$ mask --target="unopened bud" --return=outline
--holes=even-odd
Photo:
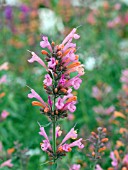
[[[107,129],[105,128],[103,128],[102,132],[105,133],[107,132]]]
[[[57,116],[59,112],[58,111],[57,109],[55,112],[55,113]]]
[[[44,89],[47,89],[47,86],[45,85],[43,85]]]
[[[55,87],[54,92],[57,93],[58,91],[57,87],[56,89]]]
[[[57,54],[57,56],[62,56],[62,52],[60,51],[58,51]]]
[[[44,112],[47,113],[49,112],[49,108],[47,107],[45,107]]]
[[[95,156],[95,152],[92,152],[92,156]]]
[[[97,137],[97,134],[95,132],[91,132],[92,136]]]
[[[100,141],[102,142],[105,143],[103,142],[108,142],[108,138],[104,138]]]
[[[105,146],[101,148],[97,151],[100,152],[101,152],[107,149],[106,148]]]
[[[55,46],[55,42],[51,41],[53,42],[51,44],[53,48]]]
[[[67,90],[64,88],[62,88],[59,90],[65,94],[67,93]]]
[[[56,65],[58,65],[58,60],[56,60]]]
[[[41,53],[45,55],[48,55],[48,52],[44,50],[42,50]]]

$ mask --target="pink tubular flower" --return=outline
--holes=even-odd
[[[118,162],[116,158],[115,157],[114,152],[111,152],[110,155],[111,160],[112,158],[112,163],[111,161],[112,166],[116,167],[118,164]]]
[[[80,148],[78,149],[83,149],[84,147],[84,145],[80,142],[84,139],[81,138],[69,144],[70,149],[71,148],[75,146],[78,146]]]
[[[50,96],[48,96],[48,103],[51,108],[52,108],[52,104],[53,104]]]
[[[72,128],[64,138],[61,143],[60,145],[61,145],[67,141],[67,140],[71,138],[72,139],[76,139],[77,137],[77,130],[76,132],[74,128]]]
[[[76,89],[77,90],[80,86],[80,85],[82,82],[82,80],[77,76],[73,78],[68,81],[65,85],[65,87],[73,86],[75,90]]]
[[[48,137],[44,129],[44,127],[40,127],[40,130],[39,134],[44,137],[47,141],[49,141]]]
[[[1,118],[4,119],[6,119],[8,116],[9,114],[10,113],[5,110],[3,110],[1,114]]]
[[[55,68],[56,65],[56,61],[54,57],[51,57],[50,60],[52,60],[48,62],[48,67],[51,68]]]
[[[52,48],[48,40],[48,37],[46,36],[42,36],[43,41],[40,42],[40,46],[43,48],[48,48],[50,52],[52,52]]]
[[[28,98],[35,98],[41,102],[45,107],[47,106],[45,102],[43,100],[39,95],[40,94],[38,94],[32,89],[31,88],[31,92],[32,93],[28,94]]]
[[[36,61],[37,62],[41,65],[47,70],[48,68],[47,67],[41,58],[37,56],[34,52],[31,52],[32,56],[32,58],[27,61],[30,63],[32,63]]]
[[[62,44],[63,44],[67,43],[70,39],[74,38],[75,39],[79,39],[81,37],[77,34],[75,34],[75,33],[77,29],[75,27],[67,36],[63,41]]]
[[[81,165],[79,164],[75,164],[71,165],[71,166],[69,170],[80,170]]]
[[[11,167],[9,168],[13,167],[13,164],[11,163],[11,159],[10,159],[6,161],[0,165],[0,167]]]
[[[46,86],[51,86],[52,84],[52,79],[49,74],[46,74],[45,77],[44,81],[43,81]]]
[[[59,97],[58,100],[55,105],[56,105],[57,109],[59,109],[59,110],[63,108],[64,104],[63,102],[65,101],[63,99]]]
[[[63,131],[61,131],[59,126],[57,126],[56,129],[56,137],[57,139],[60,135],[61,137],[62,132]]]
[[[47,151],[49,148],[51,151],[51,146],[48,140],[43,140],[43,143],[41,143],[41,148],[43,151]]]
[[[76,104],[76,101],[73,101],[67,105],[68,110],[73,113],[74,111],[75,113],[76,107],[74,104]]]

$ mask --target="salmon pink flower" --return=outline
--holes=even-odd
[[[44,81],[43,81],[45,85],[50,86],[52,85],[52,79],[49,74],[46,74],[45,77]]]
[[[48,48],[50,52],[52,52],[52,48],[48,40],[48,37],[46,36],[42,36],[43,41],[40,42],[40,46],[43,48]]]

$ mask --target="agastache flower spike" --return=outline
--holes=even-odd
[[[44,49],[40,52],[45,56],[45,60],[47,63],[46,65],[41,58],[37,56],[34,52],[31,52],[32,58],[27,61],[31,63],[36,61],[40,64],[46,69],[47,73],[44,77],[45,77],[43,81],[43,86],[45,90],[48,95],[47,103],[45,103],[39,94],[37,94],[32,88],[30,94],[28,94],[28,98],[35,98],[39,101],[33,101],[31,105],[43,107],[39,109],[43,114],[47,116],[52,123],[52,147],[51,147],[49,139],[43,127],[40,127],[40,131],[39,134],[45,138],[41,144],[41,149],[46,152],[47,152],[49,156],[53,159],[53,163],[55,163],[57,159],[61,158],[63,156],[68,152],[72,150],[71,148],[76,146],[81,149],[85,146],[82,143],[82,138],[79,139],[71,143],[65,143],[70,139],[76,139],[78,135],[73,127],[58,146],[56,141],[62,133],[59,126],[56,126],[58,119],[67,117],[70,112],[72,113],[76,110],[77,96],[74,96],[72,92],[72,88],[77,90],[82,82],[81,76],[84,74],[84,67],[79,61],[79,56],[75,54],[76,50],[76,44],[72,42],[74,38],[75,39],[79,39],[80,37],[76,32],[78,28],[74,28],[67,36],[62,42],[61,44],[57,45],[52,41],[51,45],[46,36],[42,36],[43,41],[40,42],[40,46],[43,48],[46,48],[50,51],[48,52]],[[70,74],[76,72],[76,76],[71,78]]]

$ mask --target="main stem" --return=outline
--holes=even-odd
[[[56,118],[54,117],[52,124],[53,122],[53,152],[55,156],[56,150]],[[55,101],[56,97],[54,95],[54,111],[55,109]],[[56,160],[55,159],[54,157],[54,164]]]

